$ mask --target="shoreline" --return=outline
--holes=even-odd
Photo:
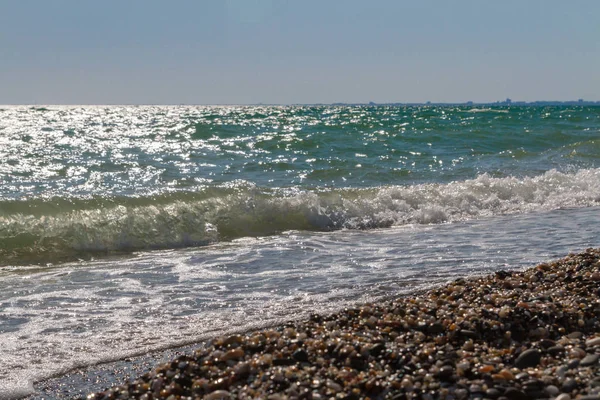
[[[600,249],[589,250],[521,271],[498,271],[492,275],[461,279],[426,291],[374,304],[367,304],[328,315],[314,315],[308,320],[294,322],[271,328],[216,338],[205,343],[88,368],[36,384],[36,393],[26,399],[47,398],[85,398],[84,390],[104,390],[97,385],[118,384],[134,375],[139,377],[127,384],[89,395],[88,399],[137,398],[184,398],[357,399],[365,398],[378,399],[465,399],[469,398],[514,399],[555,398],[559,400],[600,398]],[[81,386],[96,379],[98,370],[106,378],[85,389]]]

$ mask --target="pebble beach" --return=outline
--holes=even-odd
[[[179,356],[126,384],[88,395],[89,400],[138,398],[143,399],[443,399],[600,399],[600,249],[588,249],[583,252],[522,271],[500,270],[489,276],[460,279],[420,294],[344,310],[332,315],[313,315],[309,320],[291,323],[269,329],[213,339],[201,348]]]

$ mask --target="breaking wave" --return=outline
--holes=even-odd
[[[423,184],[408,186],[388,186],[364,189],[294,190],[272,190],[249,185],[233,188],[214,188],[199,192],[176,193],[144,197],[77,199],[56,198],[48,200],[0,201],[0,258],[2,265],[19,265],[31,263],[50,263],[144,250],[201,246],[242,237],[271,235],[290,230],[330,231],[340,229],[367,229],[409,224],[432,224],[461,221],[505,214],[523,213],[564,208],[596,206],[600,204],[600,169],[582,169],[571,174],[552,170],[538,176],[523,178],[512,177],[496,178],[484,173],[474,179],[443,184]]]

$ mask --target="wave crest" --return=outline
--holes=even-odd
[[[216,189],[203,193],[183,193],[138,199],[132,198],[89,200],[54,199],[45,202],[38,200],[0,204],[0,254],[4,265],[55,262],[140,250],[201,246],[238,237],[271,235],[288,230],[306,230],[367,229],[409,224],[431,224],[460,221],[497,215],[541,211],[562,208],[594,206],[600,204],[600,169],[583,169],[573,173],[565,173],[552,170],[538,176],[522,178],[511,177],[497,178],[484,174],[474,179],[443,184],[426,184],[407,186],[392,186],[364,189],[336,189],[325,191],[289,191],[262,189],[250,186]]]

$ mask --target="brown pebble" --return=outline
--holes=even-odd
[[[495,368],[491,365],[485,365],[481,367],[480,366],[479,371],[481,373],[488,373],[494,370]]]

